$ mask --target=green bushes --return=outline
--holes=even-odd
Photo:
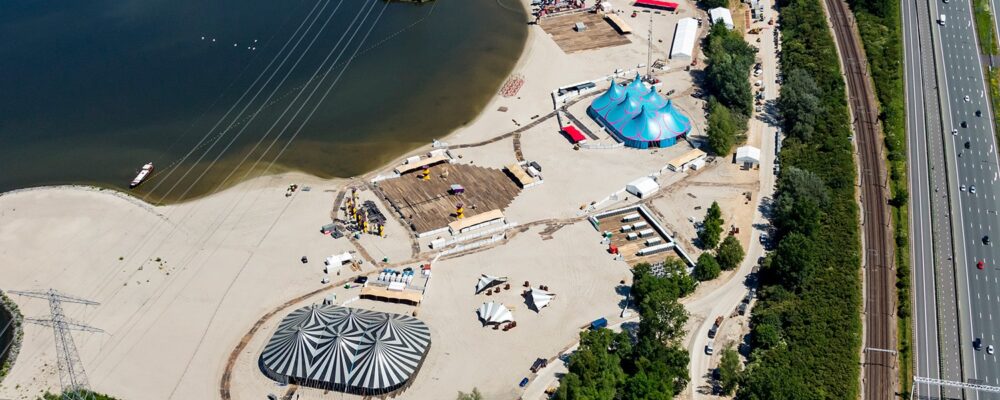
[[[728,29],[722,24],[713,24],[706,40],[705,51],[707,62],[705,86],[711,96],[709,100],[708,134],[710,150],[719,155],[727,155],[738,141],[742,141],[747,127],[747,121],[752,111],[752,95],[748,75],[755,58],[755,51],[742,37],[739,33]]]
[[[706,281],[714,279],[719,276],[721,272],[721,268],[715,257],[709,252],[703,252],[699,257],[693,273],[694,278],[699,281]]]
[[[554,397],[560,400],[580,399],[597,400],[669,400],[685,387],[689,379],[687,367],[690,358],[681,345],[684,334],[683,328],[688,318],[686,311],[677,299],[693,291],[695,282],[685,271],[685,264],[676,258],[666,261],[664,277],[653,275],[650,264],[635,265],[632,295],[641,318],[635,341],[625,332],[616,333],[609,329],[582,332],[580,345],[570,358],[568,371]]]
[[[719,246],[716,253],[716,258],[722,270],[731,270],[737,267],[744,257],[745,253],[742,246],[736,238],[737,237],[729,235],[725,238]]]
[[[789,85],[783,85],[778,105],[786,135],[781,156],[784,166],[778,182],[774,208],[775,237],[778,241],[777,249],[760,271],[760,299],[753,311],[750,362],[737,391],[738,399],[858,399],[861,299],[858,212],[854,197],[855,168],[850,140],[849,121],[844,86],[832,37],[823,15],[820,0],[780,0],[783,43],[781,61]],[[815,98],[813,113],[807,118],[799,114],[803,102]]]
[[[706,250],[715,248],[719,241],[721,236],[724,220],[722,219],[721,210],[716,201],[714,201],[707,211],[701,228],[697,234],[701,247]]]

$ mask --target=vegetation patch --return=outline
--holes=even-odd
[[[878,101],[885,143],[887,149],[891,197],[891,215],[893,222],[896,252],[898,311],[898,351],[900,367],[900,380],[904,398],[908,396],[912,372],[911,285],[911,267],[909,263],[908,186],[907,155],[905,125],[905,95],[903,81],[903,56],[901,30],[901,15],[899,2],[888,0],[848,0],[855,15],[867,58]]]
[[[686,265],[678,259],[668,259],[664,266],[664,276],[656,275],[649,264],[635,265],[631,295],[641,318],[637,329],[623,329],[622,333],[608,329],[588,330],[580,333],[580,347],[570,356],[567,374],[563,378],[554,398],[560,400],[580,399],[597,400],[669,400],[681,392],[689,382],[688,369],[689,355],[682,345],[687,312],[677,299],[693,292],[695,285],[694,279],[686,273]]]
[[[713,24],[705,42],[704,48],[707,66],[705,86],[710,95],[708,102],[707,134],[709,147],[715,154],[722,155],[729,154],[735,145],[744,141],[747,124],[753,105],[752,92],[748,77],[755,58],[755,49],[747,43],[739,32],[727,28],[722,24]]]
[[[832,36],[819,0],[779,0],[782,41],[781,63],[785,78],[778,104],[786,137],[781,150],[782,168],[772,209],[777,247],[761,267],[759,301],[753,311],[750,362],[737,389],[737,399],[851,399],[859,397],[861,322],[860,242],[855,194],[856,167],[854,162],[845,89]]]
[[[17,305],[2,291],[0,291],[0,381],[1,383],[9,372],[17,358],[19,353],[23,336],[23,317]]]

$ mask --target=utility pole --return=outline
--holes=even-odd
[[[70,320],[65,314],[62,308],[62,302],[90,305],[98,305],[99,303],[62,294],[52,289],[46,291],[10,291],[10,293],[26,297],[44,299],[48,300],[51,314],[48,318],[24,318],[25,322],[53,328],[55,339],[60,383],[63,399],[82,400],[91,398],[89,384],[84,368],[71,335],[71,330],[76,330],[88,332],[102,333],[103,330]]]
[[[652,66],[652,49],[653,15],[654,14],[650,13],[647,46],[647,70],[646,79],[651,82],[653,78],[651,70]]]

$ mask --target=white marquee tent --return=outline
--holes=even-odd
[[[508,281],[508,277],[499,277],[483,274],[482,274],[477,283],[476,288],[476,295],[486,289],[494,286]]]
[[[506,322],[513,321],[513,317],[511,311],[503,304],[495,302],[488,302],[479,307],[478,312],[480,319],[483,321],[484,325],[493,324],[498,324]]]
[[[554,298],[556,294],[536,288],[532,288],[528,297],[530,304],[536,311],[540,311],[540,309],[546,307]]]
[[[626,185],[626,191],[640,198],[643,198],[659,190],[659,186],[655,180],[647,176],[634,180]]]
[[[760,164],[761,153],[760,149],[750,146],[743,146],[736,149],[735,162],[748,168],[752,168]]]
[[[690,60],[693,56],[693,52],[697,36],[698,22],[693,18],[682,18],[677,22],[671,49],[670,54],[670,59]]]

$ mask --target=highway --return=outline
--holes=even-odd
[[[1000,346],[996,336],[1000,333],[1000,271],[997,265],[998,248],[985,240],[999,224],[995,189],[998,167],[994,130],[972,15],[970,0],[917,0],[903,2],[904,43],[906,63],[907,120],[910,166],[911,258],[913,262],[916,375],[949,380],[1000,386],[1000,367],[996,355],[988,355],[985,349],[988,345]],[[996,394],[966,392],[966,398],[1000,399]],[[938,397],[933,388],[918,388],[918,395]],[[976,338],[982,338],[983,350],[977,351],[971,345]],[[949,390],[944,395],[950,398],[961,395]],[[979,261],[983,261],[983,269],[976,268]],[[931,55],[934,63],[926,62]]]
[[[996,386],[1000,385],[1000,366],[996,354],[990,356],[985,350],[988,345],[1000,346],[996,336],[1000,331],[1000,290],[997,264],[998,248],[985,243],[985,237],[992,234],[994,226],[1000,227],[997,213],[995,181],[997,177],[998,165],[995,149],[996,143],[982,65],[975,34],[970,0],[952,0],[947,3],[930,2],[932,8],[947,16],[947,23],[939,27],[940,59],[943,63],[943,80],[946,90],[942,91],[945,129],[951,129],[954,134],[945,142],[946,164],[949,174],[948,192],[950,196],[958,298],[963,368],[965,381]],[[970,394],[973,399],[1000,399],[997,394]],[[972,341],[981,337],[984,349],[980,351],[973,349]],[[977,261],[984,261],[984,270],[977,269]]]

